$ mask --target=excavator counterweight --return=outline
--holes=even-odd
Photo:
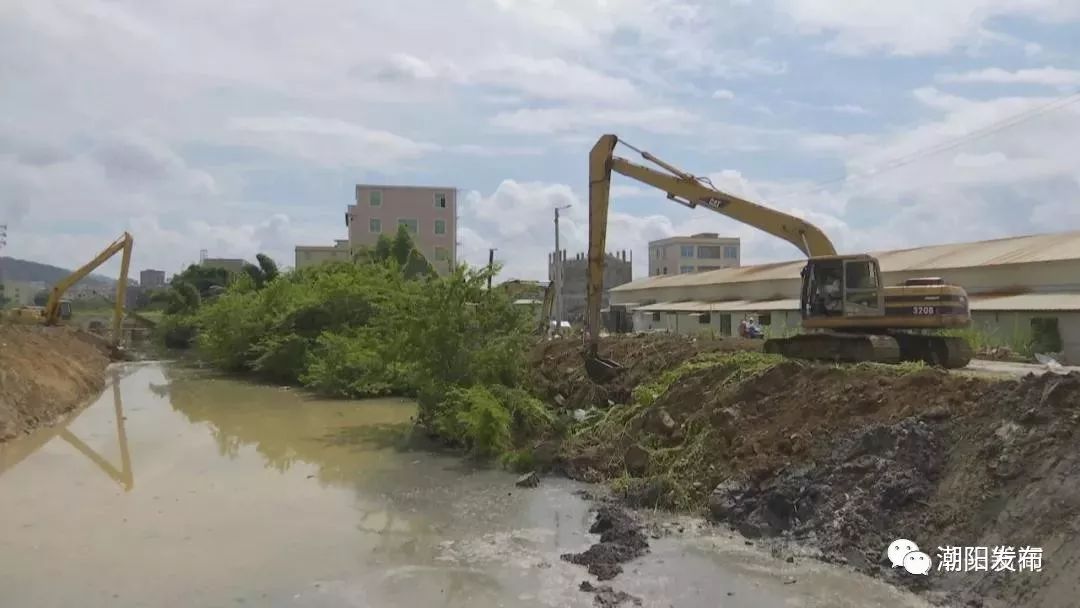
[[[614,171],[665,192],[668,199],[690,208],[704,207],[789,242],[807,257],[800,294],[800,311],[804,333],[791,337],[765,340],[764,350],[794,358],[852,362],[869,361],[888,363],[919,361],[948,368],[965,367],[973,354],[964,339],[939,335],[939,330],[967,327],[971,320],[967,296],[963,288],[937,279],[915,279],[902,286],[882,286],[878,260],[868,255],[838,255],[833,244],[821,229],[802,219],[717,189],[707,178],[694,176],[644,151],[625,144],[653,166],[640,165],[613,154],[619,139],[611,134],[601,136],[589,154],[589,237],[587,295],[583,353],[589,377],[600,384],[609,381],[622,367],[616,362],[599,356],[600,312],[611,176]]]

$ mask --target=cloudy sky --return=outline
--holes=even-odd
[[[1080,88],[1080,0],[392,0],[231,0],[5,0],[0,3],[0,222],[9,224],[6,254],[73,268],[126,229],[136,236],[135,270],[154,266],[175,273],[205,248],[214,256],[251,256],[262,250],[291,266],[295,244],[327,244],[346,235],[342,215],[357,182],[452,185],[461,189],[460,255],[471,263],[485,263],[488,247],[496,247],[507,277],[542,278],[553,235],[552,207],[571,203],[562,230],[569,251],[582,251],[586,242],[585,196],[588,148],[601,133],[611,132],[729,190],[808,218],[826,230],[845,253],[1080,228],[1080,103],[1057,102]],[[743,237],[745,262],[796,258],[793,247],[705,210],[689,211],[626,179],[617,177],[608,243],[635,252],[635,275],[643,276],[647,240],[691,232],[714,231]],[[973,131],[980,134],[961,146],[943,145]]]

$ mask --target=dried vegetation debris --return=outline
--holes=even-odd
[[[823,557],[915,589],[930,589],[956,599],[1029,606],[1071,606],[1078,589],[1075,567],[1080,563],[1080,404],[1080,374],[1031,376],[1018,380],[979,379],[916,366],[827,365],[785,360],[753,352],[694,351],[670,346],[672,356],[652,365],[625,358],[635,386],[619,385],[612,394],[630,397],[605,408],[601,417],[563,443],[562,467],[570,476],[591,481],[610,480],[617,494],[632,506],[698,509],[750,536],[809,545]],[[1046,551],[1040,578],[981,575],[910,577],[888,566],[883,549],[898,537],[913,539],[934,556],[939,546],[1040,546]],[[566,394],[581,395],[592,389],[576,388],[573,373]]]

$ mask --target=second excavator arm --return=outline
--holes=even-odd
[[[93,259],[56,284],[52,290],[44,311],[44,319],[46,324],[53,325],[59,322],[61,302],[66,291],[79,281],[91,273],[118,252],[123,251],[120,276],[117,284],[112,331],[115,343],[119,343],[121,325],[130,263],[133,244],[133,237],[126,232],[101,252]]]
[[[691,208],[701,206],[788,241],[809,257],[835,255],[836,249],[823,231],[802,219],[752,202],[717,189],[707,180],[687,173],[646,152],[625,144],[660,169],[637,164],[614,155],[614,150],[619,141],[616,135],[607,134],[600,138],[589,153],[589,241],[585,341],[587,361],[600,361],[609,368],[615,363],[598,359],[601,297],[611,177],[613,171],[664,191],[669,199]]]

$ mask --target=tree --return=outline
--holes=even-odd
[[[372,256],[375,261],[387,261],[391,256],[393,244],[393,240],[385,234],[381,234],[378,239]]]
[[[185,315],[194,313],[201,306],[201,297],[199,292],[193,284],[189,283],[178,283],[173,286],[168,293],[168,301],[166,305],[166,313],[172,315]]]
[[[409,256],[415,247],[411,236],[407,228],[403,225],[399,225],[398,229],[391,248],[391,257],[397,262],[399,266],[404,267],[408,262]]]
[[[250,277],[256,289],[260,289],[266,284],[266,278],[264,272],[260,267],[250,263],[245,263],[242,269],[245,274]]]
[[[212,287],[219,287],[223,288],[228,285],[231,273],[223,268],[208,268],[193,264],[172,279],[172,284],[187,283],[193,284],[203,299],[212,294]]]
[[[275,261],[267,255],[263,253],[258,253],[256,257],[259,266],[267,283],[271,282],[279,276],[279,270]]]

